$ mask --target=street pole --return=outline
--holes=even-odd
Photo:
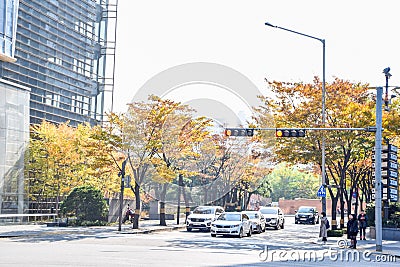
[[[323,39],[302,33],[292,30],[271,24],[272,23],[265,22],[265,25],[271,27],[280,29],[294,33],[300,35],[317,40],[321,42],[323,46],[323,63],[322,72],[323,70],[322,77],[322,127],[325,127],[326,120],[325,95],[326,95],[325,80],[325,39]],[[326,143],[324,134],[322,134],[321,147],[321,183],[325,188],[326,186],[326,181],[325,160],[325,149]],[[326,213],[326,197],[322,197],[322,211]]]
[[[326,93],[325,82],[325,41],[324,39],[320,39],[323,45],[323,66],[322,87],[322,127],[325,127],[326,119],[325,97]],[[321,156],[321,182],[325,189],[326,187],[326,180],[325,161],[325,148],[326,144],[325,135],[323,131],[322,133]],[[326,215],[326,196],[322,196],[322,210]]]
[[[118,175],[119,176],[121,176],[121,182],[119,204],[119,222],[118,231],[121,231],[122,226],[123,208],[124,190],[125,186],[124,182],[125,183],[124,179],[125,177],[125,168],[127,161],[127,159],[123,161],[122,166]]]
[[[383,87],[377,87],[376,106],[376,123],[375,146],[375,219],[376,241],[376,251],[381,252],[382,250],[382,195],[381,172],[382,136],[382,101]]]

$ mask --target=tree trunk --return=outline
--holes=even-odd
[[[341,214],[340,227],[341,229],[345,228],[344,221],[345,206],[344,203],[342,195],[340,198],[340,204]]]
[[[185,204],[185,224],[187,219],[187,218],[190,214],[190,208],[189,199],[186,193],[186,187],[184,186],[182,186],[182,192]]]
[[[337,215],[337,209],[338,197],[334,197],[336,198],[332,198],[331,203],[332,201],[332,218],[331,220],[332,230],[336,230],[338,228],[337,219],[336,221]]]
[[[140,188],[139,184],[135,182],[135,185],[134,190],[131,185],[131,189],[134,193],[135,197],[135,212],[133,222],[133,229],[139,229],[140,210]]]
[[[168,224],[166,224],[165,207],[165,200],[167,188],[168,184],[166,183],[162,185],[162,189],[160,199],[160,224],[161,226],[165,226]]]

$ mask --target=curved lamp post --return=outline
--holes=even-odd
[[[325,89],[325,39],[318,38],[313,36],[302,33],[292,30],[278,26],[272,24],[268,22],[265,22],[265,25],[271,27],[283,30],[297,34],[303,36],[317,40],[321,42],[323,46],[323,53],[322,86],[322,127],[325,127],[326,118],[325,101],[326,90]],[[322,171],[321,178],[321,182],[324,187],[326,187],[326,182],[325,163],[325,136],[323,133],[322,138],[321,151],[322,155],[321,166]],[[322,197],[322,211],[326,213],[326,197]]]

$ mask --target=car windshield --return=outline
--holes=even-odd
[[[308,208],[302,207],[304,208],[301,208],[297,211],[300,213],[313,213],[314,211],[314,209],[312,208]]]
[[[251,219],[258,219],[259,217],[257,213],[247,213],[246,211],[246,215]]]
[[[221,214],[218,218],[218,220],[233,221],[241,221],[241,214],[230,214],[224,213],[226,214]]]
[[[213,208],[203,207],[198,207],[194,209],[193,213],[196,214],[212,214],[214,213],[214,209]]]
[[[266,214],[277,214],[278,212],[278,210],[276,209],[264,209],[260,210],[261,213]]]

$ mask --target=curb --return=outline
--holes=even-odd
[[[160,228],[154,229],[146,229],[146,227],[144,227],[141,229],[130,229],[133,231],[129,232],[122,232],[119,234],[147,234],[155,232],[171,231],[178,230],[182,229],[186,227],[186,225],[181,225],[183,226],[160,226]]]
[[[5,233],[0,233],[0,239],[5,238],[31,237],[44,235],[55,234],[61,235],[68,234],[78,233],[82,234],[86,231],[77,231],[73,229],[69,229],[66,227],[62,227],[64,231],[56,231],[57,227],[52,227],[52,232],[28,231],[24,231],[24,230]],[[183,224],[184,225],[162,226],[158,225],[150,226],[143,226],[138,229],[126,228],[121,231],[113,230],[112,232],[116,234],[147,234],[155,232],[170,231],[178,230],[182,229],[187,226]],[[152,227],[158,227],[153,229]]]

